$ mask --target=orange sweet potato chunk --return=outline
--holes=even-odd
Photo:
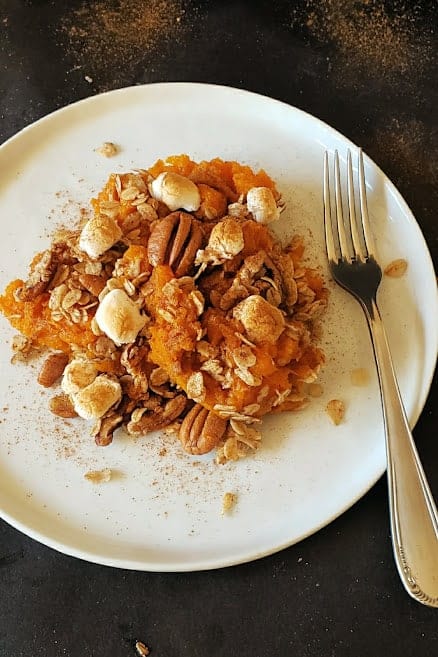
[[[24,284],[22,280],[14,280],[7,287],[3,296],[0,296],[0,310],[7,317],[14,328],[33,341],[35,346],[46,347],[70,353],[72,343],[85,348],[96,339],[90,328],[90,320],[82,325],[70,324],[63,320],[56,322],[51,319],[51,313],[48,307],[49,293],[44,293],[30,301],[18,301],[13,294]]]

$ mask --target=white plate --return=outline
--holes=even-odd
[[[169,438],[164,438],[167,454],[159,456],[164,441],[161,435],[134,440],[121,436],[108,448],[96,448],[83,421],[56,421],[46,409],[50,394],[36,385],[36,366],[11,365],[9,341],[14,332],[2,317],[0,324],[1,407],[0,442],[0,516],[28,535],[64,553],[107,565],[143,570],[176,571],[215,568],[255,559],[297,542],[331,521],[363,495],[386,469],[381,410],[368,335],[360,309],[353,299],[339,288],[332,288],[330,308],[325,321],[324,346],[328,360],[322,379],[325,394],[302,412],[265,419],[263,445],[255,457],[218,468],[208,459],[191,459]],[[48,244],[50,232],[56,225],[77,217],[78,210],[103,184],[109,172],[145,166],[168,154],[186,152],[197,160],[219,156],[264,168],[275,178],[288,206],[282,217],[283,234],[303,233],[308,243],[311,261],[325,266],[322,236],[321,174],[323,150],[336,148],[343,154],[351,142],[313,117],[280,102],[239,90],[195,84],[159,84],[119,90],[84,100],[42,119],[0,147],[0,218],[2,230],[1,290],[12,277],[23,276],[33,254]],[[405,278],[383,280],[380,300],[404,400],[412,425],[416,422],[428,392],[437,354],[437,304],[435,279],[430,257],[417,223],[399,193],[373,162],[366,158],[369,203],[382,264],[403,256],[410,264]],[[343,398],[347,408],[344,424],[332,426],[323,408],[330,398]],[[110,467],[118,474],[108,484],[94,485],[83,479],[87,470]],[[360,388],[351,386],[350,371],[363,366],[372,373],[370,385]],[[93,151],[106,140],[122,145],[120,156],[106,160]],[[222,495],[229,490],[238,494],[238,503],[230,515],[221,516]]]

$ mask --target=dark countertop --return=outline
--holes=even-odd
[[[435,2],[392,2],[343,0],[294,2],[137,0],[79,2],[32,0],[0,0],[0,142],[47,113],[68,103],[111,88],[158,81],[203,81],[240,87],[278,98],[321,118],[363,147],[398,187],[415,214],[437,265],[438,153],[436,72],[438,61]],[[0,521],[0,657],[46,655],[50,657],[127,657],[135,654],[135,640],[142,640],[157,657],[259,657],[266,655],[309,657],[389,655],[435,657],[438,653],[438,611],[423,607],[406,596],[395,569],[389,536],[386,485],[383,479],[347,513],[306,541],[258,562],[216,571],[187,574],[138,573],[107,568],[67,557],[39,544]],[[435,383],[414,434],[434,495],[438,497],[437,387]]]

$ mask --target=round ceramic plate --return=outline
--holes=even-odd
[[[325,393],[300,413],[280,415],[263,420],[263,444],[253,457],[219,467],[209,457],[198,459],[184,453],[173,438],[158,434],[134,440],[120,434],[108,448],[95,447],[86,421],[54,418],[47,409],[52,392],[40,388],[36,382],[38,363],[11,365],[10,341],[14,333],[4,318],[0,319],[1,414],[0,419],[0,514],[6,521],[37,540],[67,554],[106,565],[143,570],[175,571],[217,568],[255,559],[297,542],[327,524],[361,497],[385,471],[385,456],[381,409],[373,359],[365,322],[358,304],[343,291],[331,285],[330,307],[324,319],[323,345],[328,361],[321,378]],[[27,128],[0,147],[0,215],[3,248],[0,263],[0,289],[12,278],[24,277],[33,254],[47,246],[55,226],[76,221],[80,211],[104,183],[109,172],[147,166],[168,154],[187,153],[197,160],[219,156],[265,169],[276,181],[287,205],[278,229],[285,238],[297,233],[306,238],[308,262],[326,269],[322,228],[322,166],[324,150],[337,148],[343,158],[351,142],[310,115],[282,103],[244,91],[197,84],[158,84],[117,90],[67,106]],[[382,265],[401,257],[409,262],[406,276],[398,279],[383,278],[379,299],[410,424],[415,424],[427,396],[437,354],[437,304],[435,279],[429,253],[416,221],[396,189],[373,162],[366,158],[369,206]],[[332,425],[324,409],[329,399],[342,399],[346,406],[345,421],[338,426]],[[113,479],[98,486],[83,478],[86,471],[111,467]],[[121,145],[120,155],[107,160],[94,151],[106,140]],[[352,386],[351,370],[365,368],[371,377],[367,386]],[[222,499],[225,492],[235,492],[238,501],[230,513],[221,515]]]

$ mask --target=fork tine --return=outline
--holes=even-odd
[[[338,151],[335,149],[334,160],[335,188],[335,195],[336,215],[339,238],[339,241],[342,257],[350,261],[350,249],[347,240],[345,229],[343,212],[342,201],[339,160]]]
[[[347,157],[347,182],[348,196],[349,214],[351,235],[356,259],[364,262],[366,255],[363,248],[361,239],[359,235],[356,217],[355,203],[354,186],[351,152],[348,148]]]
[[[331,202],[329,178],[329,167],[328,152],[325,150],[324,161],[324,180],[323,193],[324,215],[325,239],[327,254],[329,261],[337,262],[338,258],[338,255],[336,251],[333,234],[333,226],[331,216]]]
[[[362,148],[359,149],[358,164],[359,191],[361,218],[367,254],[367,256],[373,256],[375,252],[374,241],[371,230],[368,213],[364,167]]]

